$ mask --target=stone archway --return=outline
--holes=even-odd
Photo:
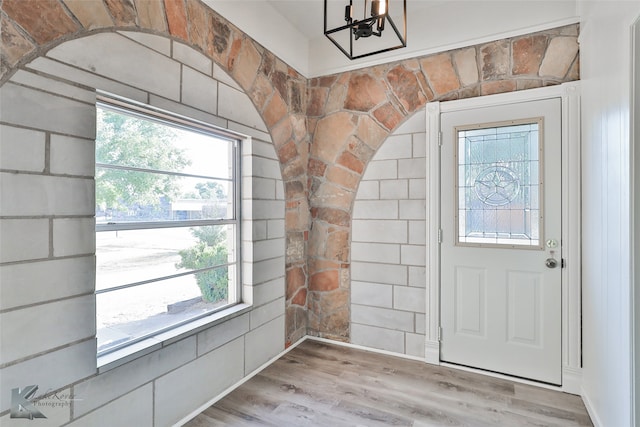
[[[356,189],[371,158],[390,133],[428,101],[466,98],[562,83],[579,79],[578,24],[431,55],[308,80],[239,30],[199,0],[109,0],[99,1],[67,0],[4,0],[0,7],[2,42],[0,54],[0,85],[5,83],[17,69],[64,41],[101,31],[130,30],[163,35],[186,43],[206,55],[233,77],[251,99],[269,129],[279,158],[286,194],[286,291],[287,343],[294,342],[306,333],[342,340],[349,340],[349,308],[345,301],[350,293],[350,259],[351,213]]]
[[[306,263],[306,249],[305,238],[308,234],[309,215],[306,186],[306,172],[308,137],[305,118],[306,79],[278,58],[251,39],[199,0],[176,1],[172,0],[145,1],[121,0],[92,1],[74,0],[9,0],[2,2],[0,20],[2,35],[0,77],[0,85],[4,84],[19,68],[63,42],[99,32],[123,30],[136,31],[165,36],[185,43],[209,57],[235,80],[250,98],[269,129],[279,159],[286,190],[286,238],[287,242],[286,261],[288,268],[303,268]],[[294,341],[306,333],[306,276],[300,286],[287,286],[287,341]]]
[[[349,301],[351,277],[350,252],[353,204],[358,186],[371,159],[389,135],[427,102],[467,98],[558,84],[579,79],[578,24],[528,35],[500,40],[423,57],[415,58],[335,75],[310,79],[308,87],[308,117],[311,146],[308,170],[312,223],[309,241],[309,324],[308,333],[338,340],[350,340]]]

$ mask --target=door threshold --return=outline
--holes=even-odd
[[[561,385],[553,384],[524,378],[496,372],[467,366],[449,362],[440,361],[440,366],[446,367],[462,371],[469,372],[509,381],[521,384],[529,385],[555,391],[566,392]]]

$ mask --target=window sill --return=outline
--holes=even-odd
[[[129,362],[167,346],[173,343],[248,312],[252,306],[243,302],[226,309],[212,314],[158,335],[113,352],[97,357],[97,372],[100,374],[123,365]]]

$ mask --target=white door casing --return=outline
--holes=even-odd
[[[441,113],[441,253],[441,360],[448,362],[560,385],[561,381],[561,192],[561,98],[546,99]]]
[[[561,308],[562,387],[548,386],[572,393],[579,393],[581,385],[580,284],[580,143],[579,128],[580,108],[579,81],[563,85],[455,101],[431,103],[427,105],[427,139],[428,151],[426,168],[428,181],[427,190],[426,235],[427,243],[427,302],[425,360],[433,364],[446,363],[440,359],[440,246],[438,241],[440,229],[440,149],[439,142],[441,137],[440,120],[441,113],[466,110],[474,110],[499,105],[508,105],[552,98],[561,99],[562,121],[562,175],[561,179],[562,199],[562,232],[559,241],[563,243],[563,256],[567,267],[562,269]],[[500,374],[485,373],[492,376]]]

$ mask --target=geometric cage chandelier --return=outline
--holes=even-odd
[[[347,5],[345,0],[324,0],[324,33],[339,50],[351,60],[406,47],[407,21],[406,0],[349,0]],[[394,20],[394,15],[398,21],[399,27]]]

